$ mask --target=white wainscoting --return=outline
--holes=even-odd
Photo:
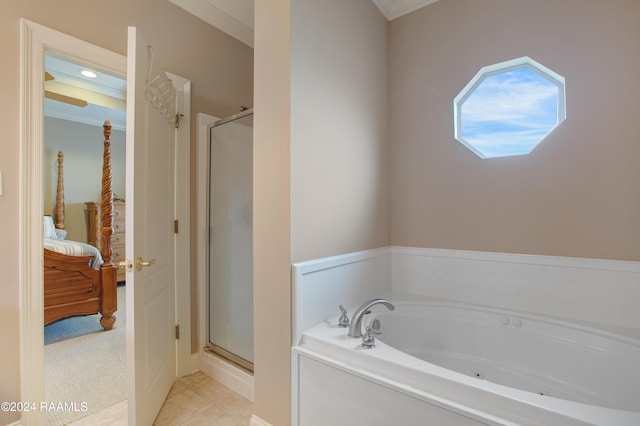
[[[342,304],[347,308],[357,306],[366,299],[376,297],[390,291],[416,295],[442,298],[456,301],[483,305],[617,327],[637,328],[640,323],[640,262],[469,251],[392,246],[303,262],[293,265],[293,344],[297,345],[304,330],[326,319],[339,314],[338,305]]]
[[[292,266],[293,287],[292,291],[293,307],[293,316],[292,320],[293,330],[293,345],[298,344],[304,330],[328,318],[340,314],[339,305],[343,305],[348,309],[351,305],[356,307],[366,300],[387,292],[391,291],[390,254],[390,247],[363,251],[298,263]]]
[[[398,247],[391,247],[392,291],[424,296],[439,297],[458,301],[558,317],[591,323],[637,328],[640,323],[640,310],[637,305],[640,300],[640,262],[482,252]]]

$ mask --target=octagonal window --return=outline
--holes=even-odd
[[[454,101],[455,138],[481,158],[488,158],[528,154],[566,118],[564,78],[528,57],[524,57],[482,68],[457,96]]]

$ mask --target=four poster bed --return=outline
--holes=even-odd
[[[100,323],[105,330],[111,330],[117,318],[113,315],[117,309],[117,267],[112,262],[113,208],[113,194],[111,180],[111,147],[110,143],[111,125],[107,119],[104,124],[104,148],[101,197],[101,235],[99,251],[94,247],[87,244],[63,240],[66,234],[64,220],[63,154],[58,152],[58,179],[54,217],[45,216],[43,233],[44,257],[44,326],[65,318],[101,313]]]

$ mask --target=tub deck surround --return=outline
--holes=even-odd
[[[372,425],[383,425],[397,415],[400,423],[431,421],[440,425],[574,425],[631,426],[640,424],[640,400],[633,399],[639,394],[640,367],[635,361],[640,355],[640,312],[635,305],[640,298],[640,263],[551,257],[391,247],[294,265],[294,328],[292,356],[292,425],[355,424],[363,421],[362,410]],[[376,297],[388,298],[398,308],[392,313],[377,308],[363,323],[364,327],[377,316],[381,320],[383,334],[377,337],[375,349],[361,349],[361,339],[348,338],[345,329],[337,327],[340,303],[347,306],[350,319],[357,305]],[[437,325],[435,334],[421,335],[423,345],[432,345],[422,352],[413,335],[403,342],[396,339],[399,330],[407,328],[406,322],[435,321],[414,311],[411,318],[395,323],[391,317],[424,304],[441,309],[440,316],[452,318]],[[521,356],[520,349],[530,353],[523,369],[507,362],[517,373],[504,375],[497,366]],[[449,350],[466,356],[448,357],[434,346],[433,339],[443,339],[452,334]],[[526,377],[527,372],[539,368],[534,353],[553,368],[541,377]],[[568,357],[568,377],[555,359]],[[478,349],[477,359],[488,360],[488,364],[473,364],[479,361],[465,355]],[[503,351],[493,349],[515,336],[515,341]],[[553,386],[563,381],[570,382],[564,390]],[[464,322],[480,328],[464,330]],[[493,340],[483,348],[482,339]],[[486,379],[471,377],[475,371]],[[429,329],[425,322],[417,328]],[[491,338],[487,331],[497,332]],[[374,280],[370,289],[367,280]]]
[[[335,369],[349,376],[356,376],[379,386],[381,392],[399,393],[407,397],[459,415],[478,424],[497,425],[562,425],[637,426],[640,422],[640,413],[585,404],[512,388],[485,380],[481,380],[422,360],[393,348],[379,339],[374,350],[360,348],[360,339],[349,338],[342,328],[337,327],[337,316],[304,331],[301,344],[293,348],[296,368],[299,368],[300,358],[312,359],[331,369]],[[357,401],[358,396],[354,394],[353,406],[366,405],[368,401]],[[324,418],[326,424],[350,424],[346,423],[332,423],[336,419]],[[296,385],[294,389],[302,390],[303,399],[305,383]],[[310,401],[296,401],[304,407]],[[338,382],[333,385],[337,388],[347,384]],[[382,295],[396,303],[392,295]],[[326,401],[319,401],[324,407],[328,406]],[[387,406],[383,410],[394,410]]]

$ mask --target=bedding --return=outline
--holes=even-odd
[[[44,216],[43,221],[43,246],[44,248],[55,252],[73,256],[93,256],[88,265],[93,269],[98,270],[103,262],[100,252],[97,248],[88,244],[80,242],[65,240],[67,233],[65,230],[57,229],[56,230],[52,216]]]
[[[75,256],[93,256],[89,263],[90,267],[95,270],[99,270],[103,262],[103,260],[97,248],[85,243],[67,240],[45,239],[44,238],[43,243],[44,248],[49,250],[68,255]]]
[[[65,240],[67,233],[67,231],[63,229],[59,229],[55,228],[54,222],[52,216],[43,216],[43,239],[61,240]]]

